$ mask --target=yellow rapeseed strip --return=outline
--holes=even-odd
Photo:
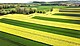
[[[52,26],[58,27],[71,29],[80,30],[80,25],[78,24],[73,24],[60,22],[54,22],[42,20],[34,19],[29,19],[25,17],[25,18],[15,16],[15,17],[14,17],[9,16],[5,18],[15,19],[13,20],[18,20],[22,21],[35,23],[40,24]]]
[[[80,8],[65,8],[68,9],[74,9],[79,10]]]
[[[1,19],[5,16],[0,16],[0,20]]]
[[[7,32],[7,33],[14,34],[14,35],[17,35],[22,37],[28,38],[33,40],[40,41],[40,42],[46,43],[51,45],[55,45],[55,46],[63,46],[64,45],[64,46],[79,46],[80,44],[78,41],[80,41],[80,39],[72,38],[71,37],[61,36],[61,35],[57,35],[57,34],[50,34],[51,33],[41,32],[41,31],[36,31],[37,30],[27,29],[27,28],[22,28],[17,26],[8,25],[8,24],[0,23],[1,25],[0,28],[2,31]],[[70,41],[69,43],[68,42],[63,41],[65,39],[66,41]],[[60,40],[60,39],[63,39],[63,40]],[[73,44],[72,42],[74,42]],[[49,36],[51,36],[49,37]],[[50,38],[50,37],[52,37]],[[54,37],[53,37],[54,36]],[[60,38],[59,37],[60,37]],[[66,39],[65,38],[66,38]],[[71,40],[71,41],[70,41]]]

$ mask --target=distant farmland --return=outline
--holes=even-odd
[[[80,8],[69,8],[65,6],[34,6],[30,7],[32,6],[26,6],[26,4],[24,8],[22,7],[17,7],[15,11],[14,9],[16,8],[4,8],[5,10],[2,9],[0,12],[1,16],[0,17],[0,42],[1,40],[0,45],[2,44],[2,46],[9,46],[7,45],[16,46],[80,46],[80,11],[79,13]],[[44,10],[45,12],[45,13],[43,12]],[[5,45],[3,44],[4,42],[5,44]],[[5,11],[7,12],[4,12]],[[39,12],[41,13],[38,13]],[[4,13],[6,14],[3,14]]]

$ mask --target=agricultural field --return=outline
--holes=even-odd
[[[30,7],[27,7],[23,8],[23,9],[19,7],[18,9],[17,7],[16,11],[14,10],[12,10],[10,9],[14,9],[16,8],[10,8],[4,10],[8,11],[7,10],[11,10],[10,12],[11,13],[5,14],[0,16],[0,45],[5,46],[80,46],[80,8],[70,8],[63,6],[34,6]],[[37,11],[38,10],[41,11],[43,12],[38,13]],[[44,11],[46,10],[46,11],[44,14],[43,11]],[[37,10],[36,9],[32,9],[35,8],[37,8]],[[2,11],[4,11],[3,8]],[[0,14],[2,14],[1,12]],[[27,8],[29,9],[26,9]]]

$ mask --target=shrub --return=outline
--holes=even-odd
[[[16,7],[17,13],[22,14],[30,14],[35,13],[36,10],[31,8],[30,8],[18,7],[17,9]]]
[[[8,13],[4,10],[3,9],[0,13],[2,15],[6,15]]]
[[[38,12],[41,13],[43,13],[43,11]]]
[[[44,14],[47,12],[43,11],[43,15]]]
[[[18,13],[17,12],[14,8],[13,10],[9,10],[9,13],[12,14]]]
[[[39,13],[39,11],[36,12]]]

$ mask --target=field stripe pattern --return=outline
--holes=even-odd
[[[68,23],[73,25],[74,26],[71,26],[75,28],[70,28],[69,26],[67,27],[69,28],[64,28],[64,25],[63,27],[58,27],[48,24],[47,26],[46,22],[50,22],[48,20],[44,20],[45,23],[41,22],[43,23],[39,22],[41,23],[37,23],[40,21],[43,21],[41,20],[36,21],[38,20],[33,18],[32,19],[28,20],[30,19],[27,20],[23,19],[21,21],[21,17],[15,17],[17,18],[13,17],[11,18],[9,17],[5,17],[1,19],[0,20],[1,24],[0,22],[1,27],[0,25],[1,30],[5,31],[3,32],[8,32],[8,33],[20,36],[26,38],[30,39],[44,43],[57,46],[64,46],[62,45],[69,46],[80,46],[79,40],[80,42],[80,38],[79,34],[80,36],[80,31],[79,27],[80,27],[79,23],[78,23],[75,21],[77,23],[72,22],[72,23],[67,22],[67,24],[69,24]],[[30,33],[26,30],[31,30],[30,32],[32,32],[33,29],[35,32],[35,34],[33,31],[33,34],[28,34]],[[69,19],[71,20],[76,20],[80,21],[79,19]],[[59,39],[57,36],[61,36],[62,38]],[[57,22],[64,23],[64,22],[57,21]],[[21,32],[20,31],[24,30],[26,31],[22,32]],[[51,34],[49,36],[45,34]],[[18,33],[19,31],[21,33],[19,34]],[[40,32],[37,33],[38,30]],[[38,33],[41,32],[43,34]],[[55,21],[51,22],[54,23],[54,22]],[[14,27],[17,26],[16,28]],[[31,20],[33,21],[30,21]],[[10,31],[11,30],[13,31]],[[29,33],[26,33],[27,32]],[[26,36],[27,35],[29,36]],[[53,37],[54,36],[56,37]],[[49,38],[50,37],[52,38]],[[65,26],[66,27],[67,25],[66,26]]]

